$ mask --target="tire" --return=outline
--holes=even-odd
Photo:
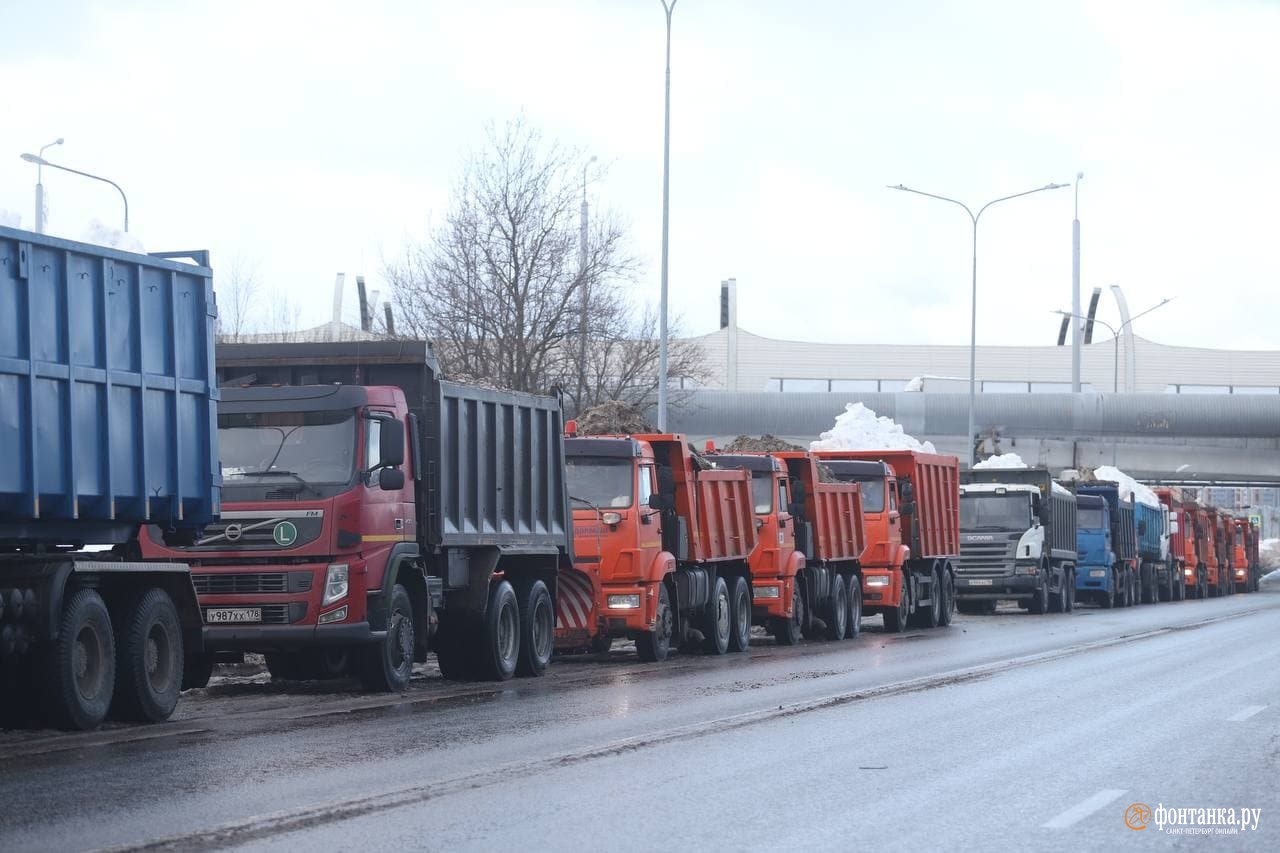
[[[1076,578],[1074,569],[1064,571],[1064,588],[1063,592],[1064,606],[1064,613],[1070,613],[1074,611],[1076,594]]]
[[[915,614],[915,625],[920,628],[927,629],[937,628],[940,623],[942,604],[941,598],[942,594],[941,577],[939,568],[935,565],[931,570],[930,593],[930,606],[926,609],[918,608]]]
[[[177,611],[169,595],[162,589],[152,588],[145,591],[128,606],[120,609],[118,624],[114,626],[116,637],[116,683],[110,714],[117,719],[141,722],[159,722],[169,718],[176,707],[183,679],[183,640]]]
[[[97,727],[105,718],[110,708],[116,677],[116,650],[110,615],[100,595],[92,589],[81,589],[70,596],[64,606],[53,643],[46,653],[48,658],[43,664],[43,702],[45,714],[56,727],[69,730],[88,730]]]
[[[890,633],[901,633],[907,629],[911,614],[910,586],[904,570],[902,580],[903,585],[898,608],[884,611],[884,629]]]
[[[456,620],[442,616],[438,632],[433,645],[437,661],[442,677],[451,681],[473,681],[473,668],[469,653],[472,646],[468,641],[468,632]]]
[[[1064,568],[1058,591],[1049,593],[1048,610],[1051,613],[1066,613],[1066,605],[1065,601],[1066,593],[1067,572]]]
[[[793,613],[791,617],[785,617],[775,618],[770,621],[770,630],[778,644],[782,645],[791,646],[798,644],[802,635],[801,627],[806,621],[805,599],[803,592],[803,583],[798,576],[794,581],[793,592]]]
[[[670,599],[666,583],[660,581],[657,618],[655,630],[643,632],[636,640],[637,652],[640,660],[646,662],[657,662],[666,660],[670,653],[675,617],[670,604]]]
[[[1113,609],[1116,605],[1116,585],[1114,576],[1105,593],[1100,593],[1098,599],[1099,605],[1104,609]]]
[[[1209,591],[1207,571],[1202,570],[1199,574],[1199,592],[1197,597],[1202,600],[1207,600],[1209,596]]]
[[[847,586],[844,578],[835,574],[832,579],[829,603],[826,609],[826,635],[829,640],[836,641],[844,640],[846,634],[848,621],[848,597]]]
[[[497,681],[506,681],[514,675],[519,661],[522,632],[519,604],[512,585],[506,579],[492,584],[480,635],[481,642],[475,647],[477,676],[482,680]]]
[[[198,689],[207,687],[212,675],[214,664],[212,656],[205,654],[187,655],[184,661],[181,689],[185,691],[189,689]]]
[[[947,564],[944,564],[941,569],[943,579],[941,607],[939,625],[945,627],[951,624],[955,610],[955,595],[954,578]]]
[[[591,639],[589,646],[589,651],[594,654],[608,654],[611,650],[613,638],[607,634],[599,634]]]
[[[748,582],[745,577],[739,576],[731,581],[730,596],[731,616],[729,650],[733,652],[744,652],[749,648],[752,617],[752,606]]]
[[[544,674],[554,651],[554,629],[555,623],[554,606],[549,592],[543,580],[535,580],[530,584],[522,584],[519,600],[519,650],[516,672],[524,677],[537,677]]]
[[[964,600],[960,600],[956,602],[956,609],[961,613],[967,615],[975,615],[980,612],[975,602]]]
[[[861,586],[861,578],[855,574],[850,576],[848,583],[848,591],[847,596],[849,611],[849,616],[847,622],[846,635],[847,639],[856,639],[861,633],[861,621],[863,610],[863,602]]]
[[[1039,577],[1039,583],[1033,598],[1029,601],[1028,608],[1029,612],[1036,615],[1043,615],[1049,611],[1049,601],[1048,578],[1042,573]]]
[[[361,682],[367,690],[378,692],[403,692],[410,681],[415,650],[416,632],[412,601],[406,588],[398,583],[393,586],[388,602],[387,627],[384,637],[377,642],[362,647],[358,669]]]
[[[724,577],[717,577],[712,588],[712,594],[703,620],[704,634],[703,651],[716,656],[726,654],[729,648],[732,618],[728,585]]]

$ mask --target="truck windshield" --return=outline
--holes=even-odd
[[[772,511],[773,477],[770,472],[752,472],[752,487],[755,514],[766,514]]]
[[[861,488],[863,511],[875,513],[883,512],[885,508],[885,482],[879,478],[870,480],[854,480]]]
[[[568,457],[566,461],[566,480],[569,494],[574,498],[599,508],[626,508],[632,505],[634,480],[631,460],[594,457]]]
[[[354,472],[356,435],[354,410],[333,411],[232,413],[218,415],[218,437],[224,482],[229,485],[254,483],[301,482],[308,484],[344,484],[350,481]]]
[[[1030,505],[1026,494],[1016,493],[1003,495],[985,494],[970,494],[962,495],[960,503],[960,518],[962,530],[994,529],[1003,530],[1023,530],[1031,526]]]
[[[1078,509],[1077,516],[1077,525],[1079,528],[1100,529],[1104,526],[1103,517],[1103,510],[1100,508],[1084,508]]]

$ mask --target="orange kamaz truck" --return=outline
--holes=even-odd
[[[950,624],[955,607],[955,573],[952,561],[959,555],[959,466],[956,457],[906,450],[815,451],[815,455],[840,481],[858,483],[862,490],[862,504],[867,543],[860,560],[865,611],[882,614],[886,631],[899,632],[910,626],[930,628]]]
[[[817,459],[809,452],[775,452],[771,453],[722,453],[711,457],[720,468],[749,470],[752,478],[753,504],[759,541],[749,558],[753,594],[752,623],[766,627],[781,645],[794,645],[801,637],[837,640],[856,637],[860,632],[863,607],[859,559],[866,544],[860,486],[852,483],[824,482]]]
[[[558,650],[607,649],[614,638],[634,638],[639,657],[646,661],[663,661],[673,648],[699,648],[713,655],[745,650],[749,642],[752,610],[748,559],[757,541],[750,472],[718,469],[692,450],[683,435],[665,434],[579,436],[570,421],[565,442],[566,483],[573,512],[575,565],[561,569],[555,635]]]

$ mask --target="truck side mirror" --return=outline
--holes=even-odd
[[[1169,531],[1170,535],[1176,535],[1179,531],[1179,523],[1175,520],[1170,520]]]
[[[397,491],[403,488],[405,484],[405,474],[400,468],[384,467],[379,470],[378,482],[380,490],[387,491]]]
[[[674,509],[674,500],[671,498],[660,493],[654,493],[649,496],[648,505],[650,509],[664,511]]]
[[[399,466],[403,464],[405,459],[404,446],[404,426],[402,422],[393,418],[382,418],[377,420],[379,435],[379,455],[378,466],[384,468]]]

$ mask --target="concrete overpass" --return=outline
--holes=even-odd
[[[1187,485],[1280,486],[1280,395],[1102,394],[983,394],[977,396],[976,427],[986,452],[1016,452],[1030,463],[1059,468],[1114,464],[1145,481]],[[727,441],[740,434],[771,434],[802,444],[819,437],[850,402],[858,402],[900,423],[908,434],[934,443],[940,451],[967,457],[968,394],[918,393],[803,393],[690,391],[672,412],[669,426],[697,440]]]

